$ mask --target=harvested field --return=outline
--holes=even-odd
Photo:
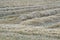
[[[0,0],[0,40],[60,40],[60,0]]]

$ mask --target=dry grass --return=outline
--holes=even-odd
[[[16,0],[18,1],[14,0],[7,0],[9,1],[3,0],[4,1],[0,0],[0,6],[2,7],[6,6],[5,7],[11,6],[15,7],[13,6],[20,6],[33,5],[37,5],[50,3],[56,2],[60,1],[60,0],[48,0],[50,1],[44,0],[23,0],[25,1],[21,0]]]
[[[0,40],[60,40],[60,0],[23,0],[25,1],[21,0],[2,0],[4,1],[0,0]]]
[[[47,28],[55,29],[53,28],[60,28],[60,22],[58,23],[57,23]]]
[[[54,24],[58,22],[60,22],[60,16],[49,16],[47,17],[38,18],[27,20],[20,23],[23,25],[31,25],[35,26],[33,25],[37,26],[45,26],[46,25],[46,27],[48,23],[48,26]],[[44,25],[44,24],[45,24],[45,25]]]

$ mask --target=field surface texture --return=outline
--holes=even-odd
[[[0,0],[0,40],[60,40],[60,0]]]

